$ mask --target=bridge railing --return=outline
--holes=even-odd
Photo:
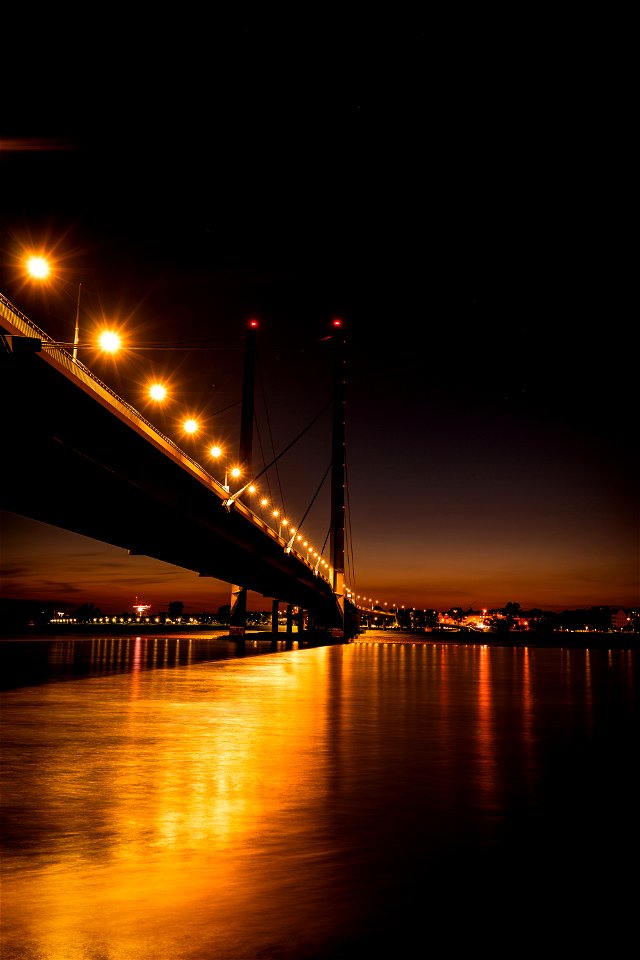
[[[96,397],[99,401],[158,447],[192,473],[222,501],[227,499],[229,494],[226,488],[203,468],[199,463],[153,425],[135,408],[117,394],[87,367],[19,310],[7,297],[0,293],[0,317],[11,334],[33,338],[41,342],[43,358],[53,366],[64,371],[67,376],[78,381],[82,387]],[[234,500],[234,508],[272,539],[280,543],[284,549],[288,546],[285,540],[241,500]],[[332,571],[325,575],[292,545],[290,552],[322,579],[332,583]]]
[[[163,434],[135,408],[117,394],[88,368],[23,314],[0,292],[0,315],[21,335],[41,340],[43,350],[46,350],[47,359],[55,360],[55,365],[64,369],[75,378],[92,387],[93,391],[108,396],[112,405],[129,419],[139,425],[144,425],[146,429],[154,434],[175,452],[181,461],[189,461],[193,467],[206,474],[198,463],[169,438]],[[212,477],[208,479],[219,486],[224,494],[224,488]]]

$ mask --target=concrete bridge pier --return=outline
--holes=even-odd
[[[277,651],[278,634],[279,626],[279,599],[272,599],[271,626],[271,635],[272,633],[271,649],[274,653]]]
[[[285,647],[288,651],[293,648],[293,608],[291,604],[288,604],[286,610],[286,634]]]
[[[229,621],[230,636],[237,640],[239,652],[243,652],[245,643],[246,627],[247,599],[247,589],[236,585],[232,585],[231,590],[231,597]]]

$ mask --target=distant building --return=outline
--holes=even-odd
[[[621,630],[626,629],[629,625],[630,620],[625,610],[621,608],[611,617],[612,628],[615,630]]]

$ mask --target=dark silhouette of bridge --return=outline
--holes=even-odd
[[[358,614],[345,589],[344,536],[345,437],[344,432],[344,333],[340,320],[333,323],[333,388],[330,553],[329,574],[297,550],[293,538],[285,540],[254,513],[242,495],[248,484],[233,493],[95,376],[82,362],[54,341],[0,293],[0,326],[4,331],[0,353],[5,461],[0,489],[0,505],[8,511],[178,566],[231,584],[231,632],[243,637],[248,589],[271,599],[276,631],[279,604],[286,604],[289,617],[295,609],[299,631],[305,630],[321,642],[348,641],[358,632]],[[251,464],[255,329],[247,330],[239,459]]]

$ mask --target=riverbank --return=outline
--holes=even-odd
[[[316,634],[306,632],[299,634],[296,628],[290,633],[283,629],[274,634],[269,628],[247,627],[244,636],[232,635],[228,625],[119,623],[89,624],[61,624],[33,627],[24,627],[20,630],[0,628],[0,642],[4,639],[36,640],[84,638],[89,634],[106,637],[121,636],[192,638],[196,640],[224,639],[240,645],[244,642],[271,643],[278,646],[289,641],[300,647],[325,646],[345,641],[329,637],[326,633]],[[466,630],[452,630],[412,631],[370,628],[363,630],[349,642],[359,643],[414,644],[440,643],[466,645],[529,647],[558,647],[616,649],[635,649],[640,647],[640,634],[623,632],[573,631],[519,631],[482,633]]]

